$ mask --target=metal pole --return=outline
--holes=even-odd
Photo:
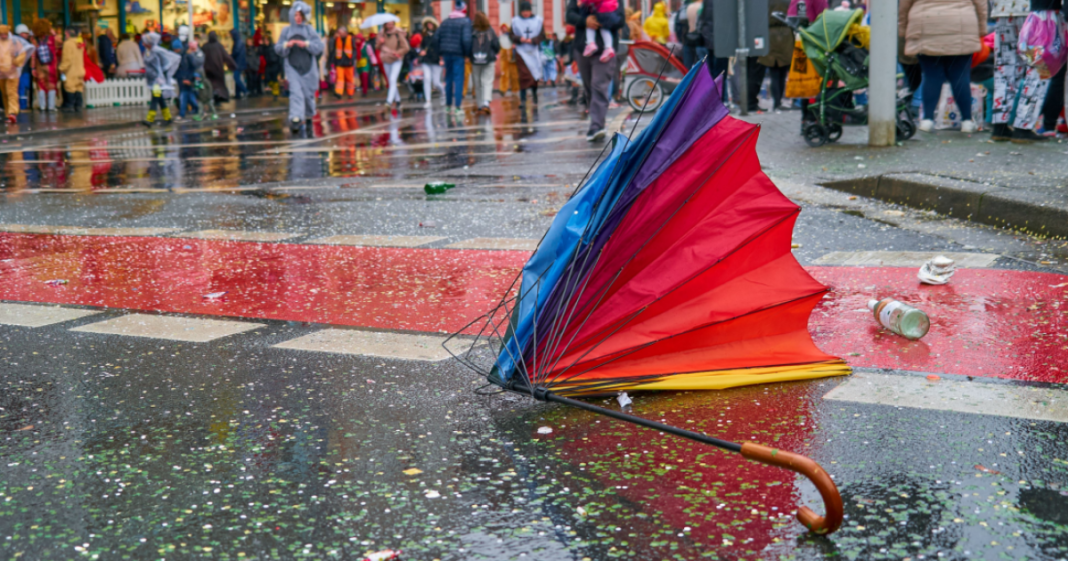
[[[20,0],[12,0],[13,7],[12,8],[12,26],[17,26],[22,23],[21,20],[21,5]]]
[[[735,76],[738,84],[739,100],[736,100],[740,111],[740,115],[744,116],[748,114],[748,88],[747,73],[748,53],[749,53],[747,36],[745,0],[737,0],[738,18],[738,47],[735,58]]]
[[[896,142],[896,100],[898,0],[876,0],[868,4],[871,14],[871,33],[869,75],[869,146],[893,146]]]
[[[195,28],[194,24],[193,15],[193,0],[185,0],[187,1],[190,32],[189,37],[187,41],[193,37]],[[182,46],[185,47],[185,45]]]
[[[126,4],[125,0],[123,0],[118,3],[118,36],[121,36],[121,34],[126,32]],[[42,0],[38,0],[39,3],[42,3]]]

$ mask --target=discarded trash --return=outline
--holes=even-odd
[[[922,265],[917,276],[920,282],[924,284],[935,285],[941,285],[946,284],[955,273],[955,264],[954,260],[940,255],[929,260]]]
[[[22,428],[16,430],[16,432],[26,431],[34,429],[34,425],[29,425]]]
[[[69,281],[65,279],[54,279],[45,281],[45,284],[52,286],[66,285]]]
[[[999,471],[993,470],[982,465],[978,464],[973,467],[979,471],[995,475],[999,475],[1002,473]]]
[[[382,551],[374,552],[365,554],[365,556],[362,561],[386,561],[399,559],[402,553],[402,550],[384,550]]]
[[[623,392],[617,396],[617,400],[621,408],[625,408],[633,403],[629,397],[626,392]]]
[[[541,427],[537,430],[538,435],[539,434],[551,434],[553,431],[552,427],[545,426]]]
[[[424,185],[424,190],[426,194],[445,194],[448,190],[456,187],[456,185],[452,183],[440,182],[431,182]]]
[[[441,496],[439,492],[435,490],[430,490],[425,493],[425,497],[431,499],[436,498],[440,498],[440,495]]]
[[[406,475],[412,476],[417,475],[423,473],[421,469],[415,468],[411,468],[406,470],[402,471]]]
[[[913,340],[919,339],[928,333],[930,326],[930,322],[928,316],[920,310],[890,298],[885,298],[881,300],[869,300],[868,306],[879,324],[897,334]]]
[[[225,296],[227,291],[221,292],[213,292],[210,294],[205,294],[204,297],[205,300],[217,300]]]
[[[582,507],[580,506],[576,508],[576,512],[581,516],[587,516],[587,511]]]
[[[931,374],[926,376],[927,381],[936,382],[941,380],[940,376],[933,374]]]
[[[437,226],[436,222],[434,221],[427,221],[425,222],[421,222],[419,223],[419,227],[424,228],[436,228]]]

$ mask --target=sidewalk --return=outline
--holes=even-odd
[[[1031,144],[993,143],[988,132],[965,135],[956,131],[918,132],[914,138],[896,147],[872,148],[867,146],[867,127],[846,127],[840,142],[817,148],[808,147],[800,135],[800,111],[788,111],[778,114],[769,113],[750,115],[745,120],[763,125],[757,149],[765,170],[772,178],[819,185],[994,226],[1010,228],[1042,236],[1068,238],[1068,139]]]
[[[18,123],[14,125],[6,125],[5,133],[0,138],[37,138],[75,133],[100,132],[119,129],[140,123],[145,117],[147,106],[141,105],[84,109],[79,113],[47,112],[33,110],[20,113]],[[264,112],[285,112],[288,108],[288,98],[282,96],[276,100],[269,95],[217,104],[217,110],[220,115],[257,113]],[[323,108],[347,107],[377,103],[385,99],[386,91],[369,92],[368,97],[351,100],[335,100],[332,93],[326,93],[318,107]]]

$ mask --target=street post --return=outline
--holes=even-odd
[[[871,33],[869,69],[869,146],[892,146],[896,144],[897,66],[897,44],[898,0],[874,0],[869,5],[871,12]]]

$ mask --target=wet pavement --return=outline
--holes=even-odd
[[[291,139],[280,116],[245,115],[232,122],[117,132],[102,142],[74,135],[69,150],[43,139],[5,152],[0,226],[0,554],[11,559],[358,559],[367,552],[402,548],[405,559],[1068,559],[1068,429],[1062,421],[1068,332],[1064,310],[1068,280],[1048,256],[1046,242],[827,191],[796,175],[769,173],[803,207],[794,236],[798,260],[835,291],[819,305],[809,325],[817,345],[860,368],[854,377],[703,392],[634,395],[633,413],[733,441],[749,440],[809,455],[832,473],[846,504],[846,523],[831,537],[810,536],[792,517],[800,504],[823,510],[814,487],[792,474],[694,443],[517,395],[497,394],[455,361],[389,358],[386,351],[292,344],[328,332],[441,337],[491,308],[602,147],[585,143],[582,115],[548,95],[536,112],[519,113],[512,99],[499,100],[494,116],[449,121],[441,112],[408,107],[395,119],[376,106],[324,111],[315,139]],[[875,326],[862,304],[869,295],[899,297],[932,313],[932,334],[909,343]],[[918,287],[912,257],[902,252],[971,254],[976,262],[943,287]],[[881,375],[923,394],[911,402],[869,389]],[[423,182],[453,179],[459,186],[440,197],[423,194]]]

